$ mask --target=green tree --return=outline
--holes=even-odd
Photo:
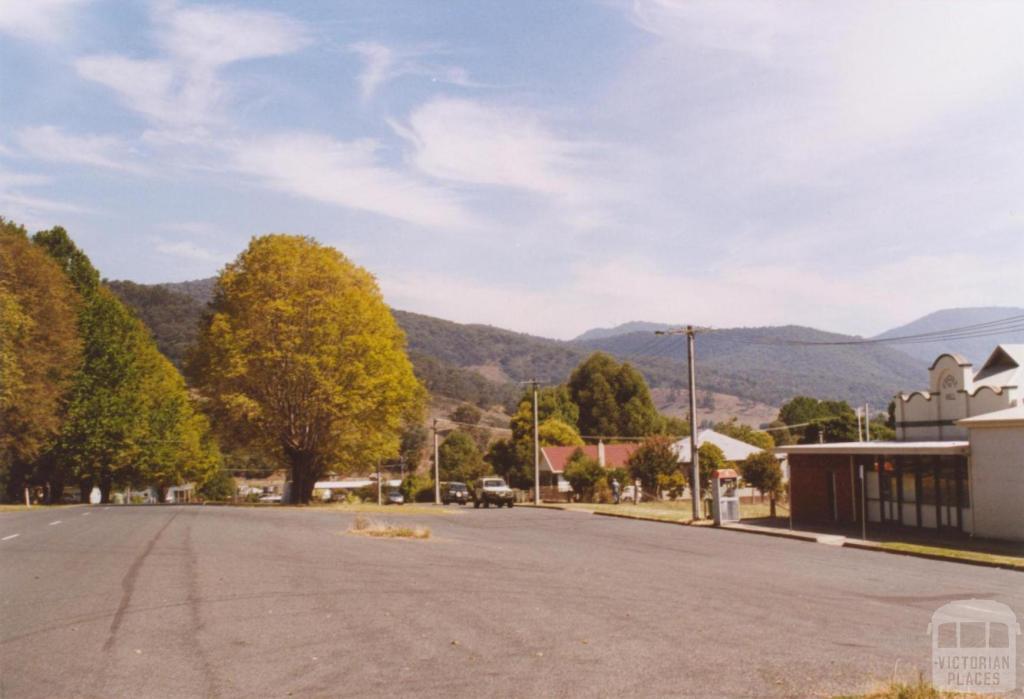
[[[575,427],[555,417],[550,417],[538,426],[538,436],[541,446],[583,446],[584,442]]]
[[[400,440],[399,457],[405,464],[408,469],[415,470],[423,459],[429,437],[429,431],[420,422],[407,422],[402,429]]]
[[[594,497],[594,489],[596,484],[604,479],[606,473],[597,460],[586,456],[581,449],[577,449],[570,457],[565,466],[564,475],[577,495],[584,501],[592,501]]]
[[[441,481],[452,481],[470,483],[485,474],[487,470],[474,438],[467,432],[460,430],[454,430],[445,439],[438,449],[439,459],[439,473]]]
[[[680,417],[666,415],[662,415],[662,426],[661,433],[670,436],[677,438],[683,438],[689,436],[690,432],[690,425],[687,419]]]
[[[740,465],[740,472],[744,480],[750,485],[769,497],[770,503],[770,516],[775,519],[777,498],[783,494],[783,474],[777,457],[769,451],[762,451],[752,455]]]
[[[52,467],[40,471],[41,460],[60,431],[66,412],[66,398],[73,374],[81,360],[81,344],[77,334],[76,319],[80,301],[59,267],[42,251],[31,244],[24,229],[0,218],[0,478],[9,497],[15,500],[28,482],[45,478],[51,494],[58,497],[63,484],[65,471],[51,460],[42,460]]]
[[[711,495],[711,480],[714,471],[728,467],[728,463],[722,450],[716,445],[710,442],[706,442],[698,447],[699,472],[700,484],[702,499],[707,500]],[[687,468],[686,473],[688,484],[692,487],[692,469]]]
[[[233,499],[237,491],[235,480],[228,471],[221,469],[214,469],[205,478],[197,489],[197,495],[204,500],[209,501],[227,501]]]
[[[658,485],[658,477],[662,475],[668,475],[679,469],[678,457],[674,448],[674,442],[670,437],[657,435],[646,438],[636,450],[629,457],[627,464],[632,479],[639,479],[645,491],[650,492],[656,492]]]
[[[162,498],[168,487],[190,480],[205,481],[221,461],[218,447],[211,436],[208,421],[196,408],[179,373],[159,351],[144,325],[99,279],[99,273],[62,227],[37,233],[32,241],[63,269],[66,278],[82,298],[76,326],[83,345],[83,361],[75,375],[61,432],[45,462],[55,471],[68,467],[81,479],[84,498],[95,484],[99,486],[105,503],[114,485],[154,485]]]
[[[462,403],[449,415],[450,419],[456,422],[466,425],[478,425],[482,418],[482,413],[480,409],[467,403]]]
[[[671,499],[676,500],[682,495],[686,487],[686,479],[679,470],[666,474],[659,474],[657,478],[657,486],[659,491],[668,494]]]
[[[543,423],[553,419],[575,428],[579,419],[579,409],[572,399],[566,386],[559,385],[554,387],[545,387],[538,390],[538,422]],[[521,442],[533,439],[533,396],[532,389],[527,389],[519,401],[516,411],[511,420],[511,427],[514,441]]]
[[[733,417],[727,421],[718,423],[714,427],[715,431],[764,450],[769,450],[775,447],[775,442],[771,434],[753,428],[748,425],[737,422],[739,418]]]
[[[837,442],[842,441],[857,441],[856,414],[846,401],[825,401],[805,396],[797,396],[783,405],[779,414],[779,420],[790,427],[790,431],[795,435],[800,435],[800,443],[815,443],[819,441]]]
[[[304,236],[270,235],[254,238],[247,249],[219,275],[213,304],[189,367],[229,441],[255,440],[290,464],[295,502],[308,503],[315,482],[328,468],[364,468],[399,455],[401,427],[422,413],[425,390],[415,377],[405,350],[405,337],[388,309],[372,276],[336,251]]]
[[[511,439],[499,439],[491,443],[484,459],[494,472],[503,477],[512,488],[532,488],[534,479],[532,456],[528,464],[518,452],[516,445]]]
[[[578,428],[581,434],[593,436],[640,437],[655,434],[663,430],[664,420],[655,408],[644,376],[627,363],[620,364],[607,354],[596,352],[577,367],[571,375],[567,385],[570,398],[579,408]]]
[[[156,487],[161,503],[169,487],[190,481],[206,482],[215,471],[222,470],[222,459],[215,441],[211,437],[210,428],[207,418],[196,410],[179,372],[150,342],[143,345],[139,359],[143,368],[141,384],[145,421],[142,427],[144,432],[138,439],[139,453],[136,459],[134,481],[140,485],[151,485]]]
[[[146,403],[148,398],[143,391],[145,372],[142,360],[149,339],[138,320],[105,288],[100,287],[89,298],[80,318],[79,326],[84,344],[84,361],[81,370],[76,374],[67,417],[55,449],[57,458],[69,465],[82,484],[82,493],[85,498],[94,485],[100,488],[103,502],[108,502],[112,487],[139,481],[143,443],[149,441]]]

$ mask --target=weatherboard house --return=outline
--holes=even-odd
[[[860,528],[864,524],[929,531],[949,536],[971,536],[1024,541],[1024,345],[999,345],[977,371],[963,356],[943,353],[930,367],[928,390],[895,395],[896,441],[779,446],[775,452],[787,454],[789,460],[792,513],[795,522],[836,524]]]

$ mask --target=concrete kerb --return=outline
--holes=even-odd
[[[994,562],[929,553],[885,548],[876,542],[848,538],[842,535],[828,534],[820,534],[795,530],[777,529],[740,524],[726,524],[716,528],[721,530],[791,539],[811,543],[816,543],[854,549],[922,558],[934,560],[1024,572],[1024,567],[1009,563]],[[528,504],[523,506],[571,512],[588,513],[600,516],[651,522],[681,526],[714,526],[709,520],[694,521],[690,520],[677,521],[645,517],[641,515],[624,514],[568,508],[553,504],[543,504],[539,506]]]
[[[842,545],[849,548],[874,551],[884,553],[922,558],[926,559],[958,563],[991,568],[997,568],[1019,572],[1024,572],[1024,566],[1008,562],[986,561],[925,552],[886,548],[875,542],[856,540],[848,540]]]

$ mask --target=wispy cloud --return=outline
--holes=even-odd
[[[5,217],[14,220],[31,228],[43,228],[53,224],[53,216],[59,214],[78,214],[93,213],[89,208],[67,201],[50,198],[30,191],[34,188],[48,186],[51,181],[49,177],[14,173],[0,167],[0,209]]]
[[[278,56],[299,50],[311,41],[305,26],[286,16],[275,13],[223,7],[201,6],[180,7],[171,1],[156,5],[153,20],[158,45],[162,50],[160,57],[142,59],[116,54],[104,54],[82,57],[76,61],[76,68],[82,77],[102,84],[116,92],[125,105],[159,124],[186,127],[216,122],[224,119],[223,110],[231,92],[218,73],[219,69],[232,63],[258,58]]]
[[[400,77],[410,75],[426,77],[435,82],[465,87],[479,86],[469,79],[468,71],[460,67],[444,65],[427,60],[435,51],[428,48],[395,48],[377,42],[365,41],[352,44],[349,48],[364,60],[364,69],[357,79],[360,86],[362,100],[367,101],[385,84]]]
[[[111,136],[89,135],[80,136],[69,134],[57,127],[47,125],[22,129],[17,135],[17,141],[23,152],[31,157],[45,161],[81,164],[139,174],[147,170],[138,162],[128,146],[120,138]]]
[[[192,261],[222,263],[230,259],[230,255],[214,251],[190,241],[174,241],[158,240],[155,245],[155,250],[164,255]]]
[[[42,42],[55,42],[67,36],[73,27],[75,12],[78,6],[84,4],[85,0],[0,0],[0,33],[5,33],[18,39]]]
[[[586,165],[587,146],[555,136],[543,123],[539,116],[526,110],[488,105],[475,100],[440,98],[429,102],[413,111],[406,125],[393,121],[393,127],[411,143],[414,149],[411,161],[422,172],[436,178],[477,185],[493,185],[553,194],[566,194],[577,190]]]
[[[383,165],[378,157],[379,144],[373,140],[341,141],[323,135],[299,132],[245,141],[229,146],[232,169],[253,176],[262,184],[272,189],[323,202],[374,213],[424,226],[461,229],[470,225],[473,219],[450,191]]]
[[[642,255],[574,262],[553,288],[411,270],[380,274],[381,287],[389,303],[400,309],[438,315],[459,322],[493,324],[543,336],[569,340],[585,330],[640,319],[708,325],[717,327],[782,325],[797,322],[821,328],[870,336],[940,308],[989,304],[993,298],[1005,298],[1006,279],[990,274],[972,275],[968,282],[951,287],[946,280],[953,277],[964,278],[963,269],[997,269],[1000,255],[954,252],[946,254],[922,254],[903,260],[852,269],[844,276],[794,265],[744,265],[718,271],[698,271],[684,276],[664,269]],[[897,289],[874,282],[877,278],[901,279]]]

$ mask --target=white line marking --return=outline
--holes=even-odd
[[[17,537],[21,535],[16,533],[16,534],[9,535],[2,538],[3,541],[9,540]]]
[[[48,525],[51,526],[61,524],[62,522],[61,520],[57,520],[52,522]]]
[[[91,514],[90,512],[86,512],[82,513],[82,516],[87,516]]]

